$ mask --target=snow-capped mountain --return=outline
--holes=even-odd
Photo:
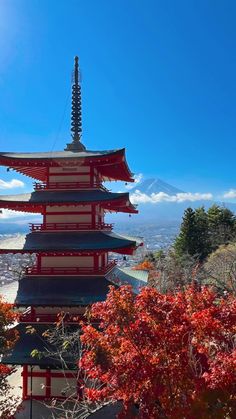
[[[204,194],[193,194],[179,189],[158,178],[152,178],[148,179],[144,179],[129,190],[131,199],[134,203],[138,203],[139,214],[134,217],[138,222],[139,220],[146,221],[155,221],[159,224],[171,221],[180,222],[182,218],[184,211],[187,207],[197,208],[203,206],[207,209],[214,204],[222,205],[222,202],[216,202],[212,199],[206,198],[204,200]],[[224,203],[224,205],[232,211],[236,213],[236,203]],[[160,196],[159,199],[152,196],[152,194],[157,195],[162,193],[169,196]],[[180,196],[179,200],[177,194],[182,194],[186,196]],[[147,198],[151,196],[151,200]]]
[[[183,191],[173,186],[158,178],[151,178],[149,179],[145,179],[140,182],[131,189],[129,191],[131,194],[138,190],[142,193],[145,193],[146,195],[150,195],[153,193],[158,193],[163,192],[171,196],[176,194],[179,193],[183,193]]]

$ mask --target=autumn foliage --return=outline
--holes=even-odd
[[[139,264],[136,265],[131,269],[136,270],[145,270],[150,271],[154,269],[155,269],[155,267],[153,263],[147,260],[145,260]]]
[[[14,344],[17,338],[17,335],[11,327],[17,319],[17,316],[12,309],[12,305],[4,301],[0,295],[0,355],[4,354],[5,351],[10,349]],[[5,419],[12,418],[12,412],[15,411],[16,407],[15,403],[16,399],[12,396],[9,395],[10,388],[7,382],[7,377],[13,370],[9,367],[0,363],[0,418]]]
[[[99,327],[84,323],[82,341],[86,348],[79,365],[88,372],[91,379],[98,379],[101,383],[100,389],[86,389],[87,396],[94,400],[122,400],[124,408],[119,417],[133,417],[130,413],[131,406],[136,405],[139,418],[173,418],[177,419],[230,418],[236,417],[236,352],[235,343],[236,321],[236,300],[231,297],[220,299],[208,287],[200,290],[193,286],[175,295],[163,295],[153,288],[143,288],[138,296],[134,295],[129,285],[116,289],[112,286],[106,301],[93,305],[90,315],[92,321],[99,322]]]

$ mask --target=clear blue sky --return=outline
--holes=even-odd
[[[232,0],[144,0],[0,0],[0,150],[27,151],[62,149],[70,138],[70,78],[74,55],[79,55],[82,72],[83,124],[83,141],[89,149],[113,149],[125,146],[130,167],[134,172],[157,176],[186,191],[222,193],[236,186],[235,160],[236,112],[236,2]],[[0,176],[3,180],[10,179],[14,176],[1,169]]]

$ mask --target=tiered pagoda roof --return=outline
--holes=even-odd
[[[132,213],[136,213],[138,212],[135,206],[130,201],[128,193],[113,193],[106,190],[98,189],[94,190],[67,190],[49,191],[51,190],[36,191],[31,193],[14,195],[0,195],[0,206],[3,208],[20,211],[36,213],[43,213],[45,206],[55,205],[60,206],[78,204],[85,204],[89,203],[94,204],[100,204],[101,208],[111,211]]]
[[[111,284],[116,287],[127,284],[131,285],[135,293],[138,293],[140,288],[147,284],[148,275],[148,271],[137,271],[130,269],[123,269],[116,267],[103,276],[96,275],[83,277],[73,276],[70,277],[62,275],[56,279],[56,288],[52,276],[24,276],[19,282],[19,286],[15,300],[15,304],[21,306],[53,306],[57,305],[66,307],[88,305],[92,303],[105,300]],[[45,296],[45,289],[47,292]]]
[[[15,346],[2,360],[5,364],[17,364],[26,366],[24,392],[28,398],[28,365],[49,368],[62,367],[54,361],[51,365],[48,358],[33,358],[30,354],[33,349],[43,351],[48,348],[48,343],[42,339],[42,333],[53,325],[57,311],[67,309],[70,316],[85,312],[83,308],[95,302],[105,300],[110,285],[118,286],[129,283],[136,294],[147,281],[147,272],[139,272],[129,269],[122,269],[116,265],[116,261],[110,261],[109,251],[130,256],[143,242],[139,239],[112,233],[112,225],[104,223],[104,216],[106,212],[138,213],[136,207],[131,203],[128,193],[112,193],[103,186],[103,181],[116,180],[134,182],[133,176],[126,162],[125,149],[98,151],[88,151],[81,142],[81,94],[78,79],[78,57],[75,57],[74,81],[72,89],[72,119],[71,124],[72,140],[63,151],[27,153],[0,152],[0,164],[39,181],[33,193],[0,196],[0,208],[43,214],[43,224],[31,224],[31,233],[10,238],[1,241],[0,253],[21,253],[36,254],[36,264],[26,269],[19,282],[15,303],[17,307],[29,307],[21,317],[21,323],[15,327],[20,334]],[[27,326],[32,326],[37,331],[33,334],[26,334]],[[73,321],[68,321],[69,326],[78,328],[78,324],[72,325]]]
[[[100,251],[113,251],[124,254],[132,254],[135,249],[142,244],[142,239],[133,239],[110,232],[102,231],[84,231],[47,232],[43,232],[31,233],[7,239],[1,241],[0,253],[28,253],[61,254],[77,254]]]
[[[74,166],[88,166],[95,167],[104,180],[120,180],[130,182],[134,181],[133,176],[127,164],[125,154],[125,149],[123,149],[104,151],[91,151],[87,150],[61,151],[46,152],[22,153],[0,152],[0,165],[6,166],[19,172],[25,175],[44,182],[47,178],[49,167]]]

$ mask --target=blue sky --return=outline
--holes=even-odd
[[[236,189],[235,168],[236,108],[236,2],[232,0],[162,0],[0,0],[0,150],[5,151],[29,151],[63,149],[70,138],[70,80],[74,55],[79,54],[82,74],[83,124],[83,141],[88,149],[110,149],[126,147],[129,165],[134,173],[142,173],[146,176],[157,176],[187,192],[211,193],[217,198],[231,189]],[[4,182],[16,179],[25,180],[1,168],[0,177]],[[26,180],[26,187],[13,187],[10,193],[29,189],[30,181]]]

